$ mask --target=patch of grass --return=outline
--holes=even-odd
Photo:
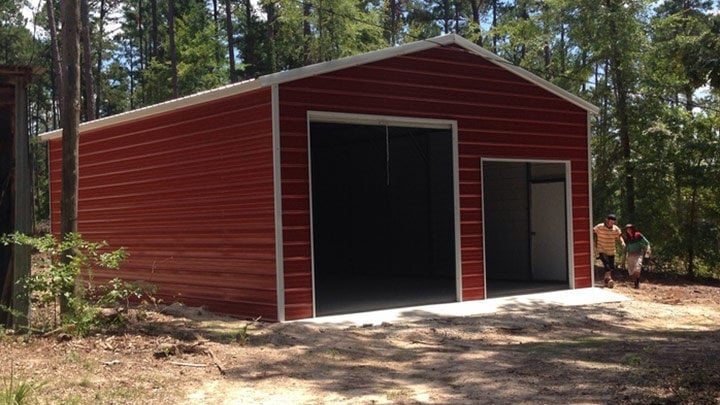
[[[657,350],[657,345],[653,343],[643,347],[643,349],[642,349],[644,353],[651,354],[655,353]]]
[[[591,348],[606,347],[617,344],[617,340],[612,338],[591,336],[585,336],[576,339],[571,342],[575,345],[575,347],[587,348]]]
[[[136,385],[122,385],[114,384],[111,386],[96,385],[87,379],[83,379],[74,384],[71,389],[69,386],[51,400],[54,403],[66,405],[75,404],[97,403],[112,404],[138,404],[143,403],[147,398],[147,391],[145,387]]]
[[[145,394],[145,389],[142,387],[137,387],[130,386],[126,387],[116,387],[105,391],[105,398],[111,400],[112,403],[137,403],[144,398]]]
[[[324,354],[328,356],[333,359],[337,359],[342,356],[341,352],[337,349],[333,348],[329,348],[325,350]]]
[[[218,342],[218,343],[227,344],[233,343],[237,340],[235,332],[224,332],[220,333],[214,333],[203,335],[211,341]]]
[[[250,323],[246,323],[245,325],[238,329],[238,330],[235,336],[236,341],[242,345],[246,345],[250,338],[249,330],[248,332],[248,330],[251,324]]]
[[[196,328],[204,331],[204,336],[210,340],[222,343],[238,343],[243,346],[249,343],[251,336],[251,332],[256,331],[255,327],[260,318],[258,317],[247,322],[241,326],[237,326],[237,323],[220,320],[216,321],[205,321],[200,323]]]
[[[61,403],[64,405],[81,405],[82,403],[82,399],[76,395],[73,395],[73,396],[66,400]]]
[[[557,354],[567,353],[585,349],[601,349],[617,345],[617,339],[589,336],[584,336],[568,340],[560,340],[545,342],[535,342],[512,346],[512,350],[515,350],[526,353]]]
[[[33,403],[35,400],[34,395],[42,388],[43,384],[31,382],[20,381],[16,381],[14,375],[14,367],[11,366],[11,371],[9,380],[3,379],[3,383],[0,389],[0,405],[21,405]]]
[[[87,376],[83,376],[77,383],[78,386],[86,388],[92,388],[93,386],[91,379]]]
[[[78,405],[82,404],[82,401],[80,397],[76,395],[73,395],[71,398],[64,401],[63,400],[63,405]]]
[[[622,360],[622,363],[629,366],[635,367],[640,366],[642,362],[642,357],[638,354],[634,353],[626,355]]]
[[[86,371],[93,372],[97,370],[99,364],[96,360],[88,358],[79,353],[75,351],[68,351],[64,357],[64,361],[68,363],[76,364]]]
[[[404,389],[399,389],[397,390],[391,390],[386,393],[386,396],[387,400],[392,401],[400,401],[408,399],[412,394],[410,390]]]
[[[648,373],[647,379],[654,384],[668,388],[672,395],[665,403],[692,404],[717,404],[720,396],[720,372],[713,367],[704,367],[696,364],[683,367],[671,368],[663,367],[656,369],[654,373]]]

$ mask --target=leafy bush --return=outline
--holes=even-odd
[[[106,284],[96,286],[93,281],[93,271],[117,270],[127,255],[124,249],[109,250],[106,242],[90,242],[82,239],[81,235],[77,233],[69,234],[60,242],[51,234],[35,237],[17,233],[1,236],[0,241],[5,245],[14,244],[29,246],[36,250],[40,262],[36,264],[37,269],[20,282],[22,289],[21,294],[25,294],[33,308],[49,308],[53,314],[52,319],[53,327],[72,325],[77,334],[86,334],[95,327],[100,326],[106,319],[100,316],[100,307],[123,305],[127,309],[131,297],[140,298],[144,295],[154,293],[154,287],[136,282],[125,282],[116,277]],[[58,311],[58,302],[64,302],[68,304]],[[12,309],[2,308],[8,312]]]

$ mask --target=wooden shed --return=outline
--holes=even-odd
[[[158,296],[231,314],[280,321],[384,308],[483,299],[500,295],[592,286],[589,121],[597,107],[517,67],[457,35],[449,35],[270,75],[80,125],[79,230],[87,240],[106,240],[114,247],[124,246],[130,254],[119,276],[128,279],[143,279],[159,286]],[[59,230],[61,131],[42,135],[50,144],[52,230]]]
[[[12,66],[2,65],[0,69],[0,235],[11,233],[16,231],[29,234],[33,231],[32,207],[33,209],[31,172],[27,118],[27,86],[42,70],[27,66]],[[19,281],[30,273],[30,249],[25,246],[4,246],[0,243],[0,306],[12,308],[14,312],[0,310],[0,328],[4,326],[12,327],[26,326],[28,322],[27,316],[29,308],[27,298],[21,295],[16,286]]]

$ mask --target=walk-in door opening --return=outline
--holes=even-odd
[[[456,301],[456,275],[452,128],[417,128],[406,126],[366,125],[339,123],[313,122],[310,126],[312,223],[315,307],[317,316],[407,306]]]
[[[567,180],[567,164],[560,163],[502,161],[483,161],[482,165],[486,289],[488,298],[510,295],[556,290],[569,288]]]

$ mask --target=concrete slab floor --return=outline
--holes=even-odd
[[[303,322],[333,326],[350,326],[379,325],[385,322],[404,322],[441,317],[457,317],[496,313],[508,308],[521,306],[536,305],[575,306],[612,302],[629,301],[628,297],[604,288],[591,287],[579,289],[548,292],[471,301],[418,306],[320,317],[291,322]]]

